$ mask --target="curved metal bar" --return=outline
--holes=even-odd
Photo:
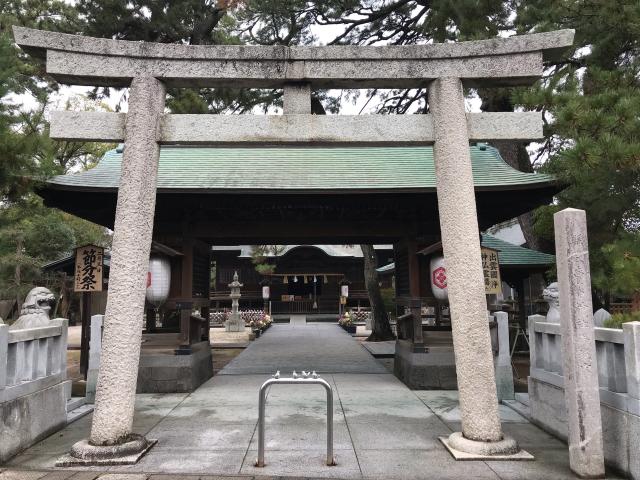
[[[321,378],[271,378],[264,382],[260,388],[259,393],[259,410],[258,433],[258,457],[255,463],[255,467],[264,467],[265,431],[265,423],[266,395],[269,386],[276,384],[303,385],[320,385],[325,388],[327,396],[327,448],[326,465],[331,466],[336,465],[333,453],[333,391],[331,385],[325,380]]]

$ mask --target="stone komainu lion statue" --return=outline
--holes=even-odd
[[[10,326],[10,330],[34,328],[48,326],[51,320],[49,315],[52,308],[55,304],[55,297],[46,287],[34,287],[28,294],[22,306],[19,318]]]
[[[550,284],[543,290],[542,295],[543,299],[548,303],[549,307],[546,317],[546,322],[555,323],[560,323],[560,314],[559,305],[560,307],[559,295],[558,282],[554,282]]]

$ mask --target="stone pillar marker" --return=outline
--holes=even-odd
[[[91,330],[89,349],[89,357],[85,396],[86,402],[91,404],[95,403],[95,397],[97,382],[100,366],[100,360],[102,345],[102,330],[104,319],[104,315],[93,315],[90,322]]]
[[[498,340],[498,356],[495,367],[496,382],[498,398],[501,400],[513,400],[515,397],[512,366],[509,345],[509,334],[508,313],[499,311],[494,313],[497,322]]]
[[[134,456],[143,453],[152,446],[144,437],[133,434],[132,429],[143,323],[146,283],[153,228],[159,155],[160,121],[165,102],[165,86],[154,77],[135,77],[131,83],[128,110],[125,123],[125,142],[115,218],[108,299],[105,314],[100,366],[90,438],[74,444],[70,456],[87,461]],[[130,459],[126,463],[135,463],[137,458]]]
[[[583,478],[603,478],[605,474],[598,376],[596,358],[586,218],[586,211],[569,208],[554,214],[557,271],[560,297],[560,323],[564,361],[565,397],[567,408],[568,437],[570,464],[570,469]]]
[[[624,334],[625,350],[625,366],[627,381],[627,393],[640,408],[640,322],[635,321],[622,324]]]
[[[454,432],[445,444],[448,448],[479,455],[514,454],[518,452],[517,443],[512,439],[503,437],[499,414],[493,359],[488,322],[478,223],[466,117],[462,84],[459,78],[443,77],[432,82],[429,91],[429,106],[434,118],[435,137],[434,152],[437,194],[443,251],[447,270],[447,284],[450,303],[452,329],[462,426],[462,432]]]

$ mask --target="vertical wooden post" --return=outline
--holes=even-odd
[[[181,292],[180,296],[182,300],[180,310],[180,336],[182,345],[190,345],[191,335],[191,326],[190,317],[192,312],[193,282],[193,268],[194,240],[188,237],[184,239],[183,248],[182,266],[181,271]]]
[[[523,329],[527,329],[527,317],[525,297],[525,286],[524,277],[519,277],[516,284],[516,288],[518,295],[518,311],[519,309],[518,318],[518,323]]]
[[[156,309],[152,307],[146,309],[146,329],[147,333],[150,333],[155,331],[156,327]]]
[[[203,327],[204,329],[204,337],[207,341],[210,340],[210,308],[209,306],[205,306],[201,308],[201,315],[204,320],[205,318],[205,323]]]
[[[414,347],[422,347],[424,344],[423,331],[422,333],[421,298],[419,260],[417,254],[417,246],[415,241],[412,239],[406,242],[407,248],[409,282],[410,304],[410,309],[413,316],[413,339]]]
[[[186,305],[182,305],[180,309],[180,334],[181,346],[186,346],[190,345],[191,335],[191,323],[190,319],[192,311],[192,307],[190,302]]]

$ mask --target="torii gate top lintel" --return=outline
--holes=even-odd
[[[276,88],[295,81],[306,82],[317,88],[408,88],[425,87],[432,79],[448,76],[460,78],[469,86],[496,86],[529,84],[541,75],[544,61],[556,57],[573,43],[574,30],[565,30],[476,41],[399,46],[248,46],[163,44],[96,38],[18,27],[13,27],[15,42],[32,55],[46,60],[48,73],[59,82],[81,85],[122,87],[130,84],[132,78],[143,74],[155,77],[170,87],[218,87],[223,86],[265,88]]]

